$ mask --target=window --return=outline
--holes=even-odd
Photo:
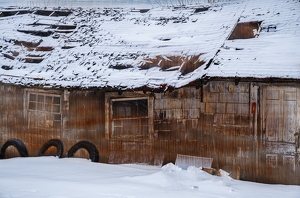
[[[148,140],[152,139],[154,131],[153,120],[153,107],[154,99],[151,94],[145,94],[142,92],[137,92],[133,93],[129,92],[125,92],[120,95],[115,92],[105,93],[105,137],[108,139],[130,139],[133,141]]]
[[[49,94],[42,92],[28,92],[27,114],[28,122],[28,127],[38,128],[49,129],[59,129],[61,125],[61,99],[60,95],[53,94]]]
[[[147,135],[148,133],[148,120],[149,116],[148,111],[148,100],[146,99],[112,99],[112,137],[122,136],[127,137],[125,136],[140,135]]]

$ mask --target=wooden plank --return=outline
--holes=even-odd
[[[110,102],[110,96],[109,94],[105,94],[105,137],[108,141],[110,137],[109,135],[110,131],[110,118],[111,120],[110,113],[111,112],[110,105],[111,107]]]
[[[148,97],[148,113],[149,119],[148,124],[149,136],[150,134],[149,138],[152,139],[153,139],[154,133],[154,98],[152,97]]]
[[[300,88],[299,86],[296,90],[297,94],[297,105],[296,110],[297,114],[296,123],[297,123],[296,128],[296,132],[300,133]],[[297,151],[300,152],[300,149]]]

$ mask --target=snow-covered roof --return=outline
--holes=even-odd
[[[133,88],[146,86],[155,88],[164,85],[175,87],[180,87],[200,78],[207,77],[242,77],[265,78],[274,77],[300,79],[300,50],[297,49],[300,43],[300,1],[269,0],[263,1],[248,0],[246,1],[233,1],[201,6],[176,7],[160,7],[141,11],[130,8],[108,9],[103,8],[86,10],[78,9],[72,10],[72,14],[65,16],[51,12],[50,16],[45,16],[33,9],[26,14],[0,17],[0,82],[24,85],[41,85],[47,87],[108,87]],[[227,40],[237,22],[261,21],[262,30],[257,38]]]

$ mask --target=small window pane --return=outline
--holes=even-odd
[[[61,115],[59,114],[54,114],[54,120],[61,120]]]
[[[38,102],[44,102],[44,98],[46,98],[42,95],[38,95]]]
[[[52,97],[48,96],[46,96],[46,103],[52,103]]]
[[[60,104],[60,97],[54,97],[53,100],[53,104]]]
[[[37,103],[37,110],[42,111],[44,111],[44,103]]]
[[[117,127],[121,127],[122,125],[122,121],[120,120],[115,120],[114,122],[114,126]]]
[[[60,105],[53,105],[53,112],[58,113],[60,112]]]
[[[32,94],[30,94],[29,101],[36,101],[36,95]]]
[[[120,101],[115,101],[112,103],[113,113],[113,118],[121,118],[140,117],[147,117],[148,115],[148,100],[146,99],[142,99],[144,100],[138,100]]]
[[[29,94],[29,98],[28,111],[28,118],[29,126],[31,127],[46,128],[51,129],[56,128],[60,128],[61,126],[61,120],[60,97],[55,97],[53,96],[40,93],[41,94]]]
[[[120,127],[115,127],[114,130],[114,135],[117,136],[122,135],[122,128]]]
[[[142,120],[141,118],[141,125],[143,126],[147,126],[148,124],[148,119],[147,118],[143,118]]]
[[[137,113],[139,117],[144,117],[148,116],[148,101],[146,100],[138,100],[137,103],[138,106]]]
[[[45,107],[45,111],[51,112],[51,108],[52,104],[47,104],[46,102]]]
[[[138,134],[139,127],[138,123],[138,119],[129,119],[127,120],[123,120],[123,127],[124,135],[134,135]]]
[[[56,128],[60,128],[61,124],[61,122],[59,121],[53,121],[53,127]]]
[[[29,105],[29,109],[32,110],[36,110],[36,103],[34,102],[30,102]]]

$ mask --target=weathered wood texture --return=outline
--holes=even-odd
[[[250,83],[240,82],[237,86],[234,82],[218,81],[207,82],[202,88],[186,87],[163,93],[139,92],[104,92],[100,90],[49,90],[25,88],[9,85],[0,85],[0,147],[9,139],[15,138],[23,141],[27,148],[30,156],[37,156],[42,145],[51,139],[56,138],[61,140],[64,144],[64,157],[71,147],[76,143],[84,140],[93,143],[99,151],[100,157],[100,162],[111,163],[146,163],[159,165],[171,162],[175,163],[176,154],[213,158],[212,168],[227,170],[234,178],[253,181],[273,183],[300,184],[299,167],[299,151],[296,147],[295,133],[300,130],[300,90],[298,84],[274,85],[259,83]],[[10,146],[6,153],[5,158],[20,156],[15,148]],[[80,149],[74,156],[88,158],[88,154],[84,149]],[[56,149],[52,147],[44,155],[55,155]],[[145,107],[149,109],[144,113],[137,109]],[[125,105],[120,111],[116,108],[121,104]],[[126,118],[127,114],[136,116]]]
[[[211,82],[204,86],[203,91],[203,102],[201,102],[201,89],[197,89],[192,87],[176,90],[175,92],[156,94],[154,111],[155,117],[155,131],[159,143],[155,151],[165,152],[165,162],[171,162],[175,161],[176,154],[194,155],[204,157],[214,158],[213,167],[228,170],[235,178],[239,165],[241,168],[241,179],[248,179],[252,178],[252,166],[251,161],[254,160],[253,145],[253,134],[250,130],[249,94],[249,83],[241,83],[237,86],[231,82]]]

